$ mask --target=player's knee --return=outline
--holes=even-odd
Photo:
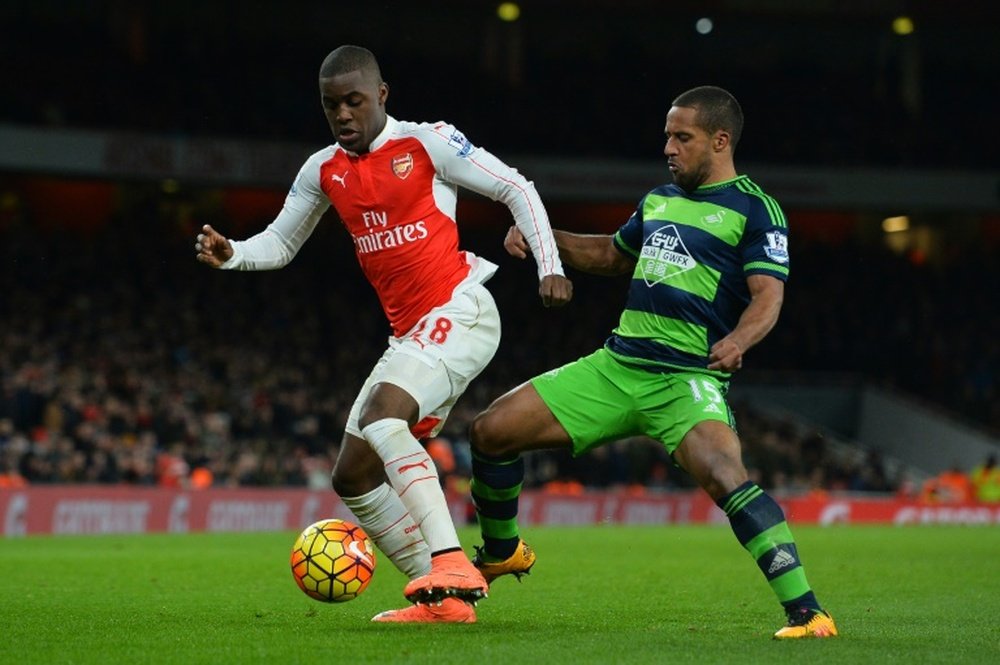
[[[344,473],[339,466],[335,466],[331,473],[331,486],[336,493],[341,496],[356,496],[350,491],[353,484],[350,478],[350,474]]]
[[[358,419],[359,428],[363,429],[369,425],[387,418],[397,418],[407,422],[411,425],[418,420],[419,408],[416,399],[403,389],[391,383],[379,383],[371,391],[361,408]]]
[[[497,425],[497,420],[488,410],[477,415],[474,419],[470,428],[470,443],[473,450],[492,456],[498,456],[514,452],[507,450],[502,437],[498,435],[502,431]]]
[[[708,468],[707,473],[700,479],[700,483],[707,493],[714,499],[723,498],[748,480],[748,474],[742,463],[728,458],[718,458],[714,464]]]
[[[741,458],[741,446],[734,432],[725,424],[715,421],[705,421],[692,428],[685,437],[674,454],[681,466],[696,479],[700,486],[714,499],[723,497],[747,480],[748,475]]]
[[[342,465],[337,463],[331,474],[331,486],[340,497],[353,497],[363,495],[379,486],[384,480],[382,474],[373,474],[366,469],[358,466]]]

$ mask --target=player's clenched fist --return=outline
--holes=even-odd
[[[200,261],[213,267],[218,268],[233,256],[233,250],[228,240],[210,226],[205,224],[196,239],[195,249],[197,253],[196,258]]]
[[[573,291],[573,286],[571,281],[566,277],[559,275],[546,275],[541,281],[539,288],[539,294],[545,307],[559,307],[565,305],[572,299]]]

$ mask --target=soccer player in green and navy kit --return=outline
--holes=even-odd
[[[674,182],[649,191],[628,221],[613,235],[586,235],[554,231],[562,261],[577,270],[604,275],[632,274],[625,310],[603,349],[539,376],[501,397],[476,418],[472,427],[473,474],[472,491],[484,542],[474,561],[489,582],[501,575],[527,573],[536,556],[520,537],[516,521],[518,496],[523,478],[522,451],[566,446],[578,455],[600,444],[635,435],[647,435],[663,443],[678,465],[692,475],[728,517],[738,541],[751,554],[786,613],[788,624],[775,633],[775,638],[826,637],[838,634],[832,618],[819,604],[807,580],[794,540],[779,505],[747,476],[726,395],[729,379],[742,365],[744,353],[767,335],[778,319],[789,269],[786,219],[778,204],[748,177],[736,173],[732,154],[742,132],[743,114],[736,99],[720,87],[702,86],[678,95],[667,115],[665,153]],[[523,259],[530,249],[515,226],[504,243],[510,253]]]

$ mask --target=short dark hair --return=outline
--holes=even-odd
[[[319,74],[320,78],[327,78],[359,70],[368,75],[373,75],[376,82],[381,83],[382,79],[380,69],[375,55],[369,50],[363,47],[352,45],[344,45],[337,48],[328,54],[322,63]]]
[[[721,129],[727,131],[730,135],[730,144],[734,149],[741,136],[744,120],[742,109],[734,96],[724,89],[716,86],[698,86],[681,94],[673,100],[672,106],[689,107],[697,109],[697,124],[711,134]]]

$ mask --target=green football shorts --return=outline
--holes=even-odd
[[[549,408],[571,437],[574,455],[579,455],[603,443],[632,436],[646,435],[662,443],[671,455],[686,435],[699,421],[714,420],[723,422],[736,429],[732,413],[725,399],[729,383],[709,374],[692,371],[653,372],[622,364],[603,348],[592,354],[536,377],[530,381]]]

